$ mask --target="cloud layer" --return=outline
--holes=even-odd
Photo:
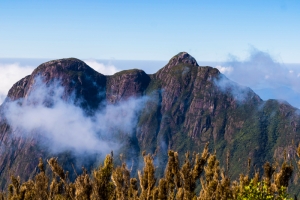
[[[117,69],[114,65],[105,65],[102,63],[100,63],[95,60],[84,60],[84,62],[98,72],[105,75],[112,75],[121,70]]]
[[[70,150],[75,153],[90,153],[105,154],[111,151],[120,148],[122,142],[114,138],[112,133],[121,132],[125,134],[131,134],[136,125],[137,119],[137,114],[145,103],[146,98],[130,99],[115,105],[105,105],[103,109],[97,111],[95,115],[88,117],[80,107],[74,105],[74,101],[62,101],[63,89],[58,82],[46,87],[38,78],[37,80],[34,89],[26,99],[20,99],[19,101],[7,103],[5,107],[4,115],[10,125],[13,129],[14,136],[19,137],[34,137],[52,153],[59,153],[66,150]]]
[[[300,68],[291,68],[286,65],[279,62],[274,59],[271,55],[266,52],[260,51],[254,48],[250,53],[249,57],[241,62],[237,57],[233,56],[230,57],[229,61],[215,67],[217,68],[230,79],[242,85],[247,86],[251,88],[261,96],[268,98],[284,99],[295,106],[300,108],[300,103],[296,103],[300,98]],[[287,93],[291,94],[291,90],[294,95],[286,95]]]
[[[34,67],[30,66],[22,66],[18,63],[6,64],[1,64],[0,62],[0,105],[3,102],[9,90],[13,85],[15,83],[24,77],[30,74],[31,74],[34,69]]]

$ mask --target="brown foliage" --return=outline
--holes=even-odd
[[[64,171],[55,158],[50,158],[47,162],[53,174],[51,179],[46,175],[43,161],[40,158],[38,166],[40,172],[31,180],[21,183],[20,177],[11,176],[11,183],[8,188],[6,193],[0,193],[0,200],[8,199],[11,200],[27,200],[31,199],[50,200],[65,200],[69,199],[73,200],[108,200],[112,199],[123,200],[150,200],[154,199],[165,200],[185,200],[196,199],[200,200],[217,199],[236,199],[251,198],[248,193],[252,187],[256,188],[255,191],[260,191],[262,195],[270,195],[274,199],[281,199],[280,195],[284,195],[293,171],[293,166],[285,161],[279,169],[267,162],[264,166],[264,176],[260,178],[259,173],[255,173],[254,177],[250,178],[249,173],[245,175],[241,174],[239,180],[233,181],[227,176],[229,163],[227,163],[226,171],[222,170],[215,154],[209,154],[208,145],[206,145],[201,155],[194,153],[190,157],[190,153],[186,153],[184,162],[182,166],[179,164],[178,153],[170,150],[168,153],[169,158],[165,170],[164,176],[157,181],[155,174],[156,169],[153,162],[153,157],[149,154],[143,153],[144,162],[144,166],[143,170],[138,172],[138,179],[130,177],[130,171],[124,162],[121,166],[113,167],[113,155],[107,155],[103,164],[89,174],[87,170],[83,168],[83,173],[77,177],[73,184],[68,178],[68,172]],[[196,195],[195,188],[201,183],[201,191]],[[300,156],[300,145],[297,152]],[[250,167],[250,159],[248,164]]]

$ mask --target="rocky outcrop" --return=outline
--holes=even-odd
[[[171,58],[167,65],[157,72],[156,75],[158,77],[161,79],[162,79],[164,75],[162,75],[168,73],[173,67],[179,65],[179,64],[183,64],[195,66],[199,66],[197,62],[192,56],[185,52],[181,52]]]
[[[106,97],[108,102],[113,104],[120,101],[125,100],[131,97],[140,97],[142,96],[150,81],[150,77],[144,71],[136,69],[132,69],[134,70],[127,70],[119,72],[107,78]]]
[[[247,159],[251,157],[254,165],[260,166],[265,161],[270,161],[287,146],[292,153],[291,146],[292,139],[296,143],[300,141],[299,137],[300,129],[300,120],[297,114],[298,110],[285,103],[279,102],[275,100],[263,101],[249,88],[243,88],[231,82],[230,87],[224,90],[220,85],[222,76],[217,69],[206,66],[199,66],[196,60],[186,52],[182,52],[173,57],[166,66],[153,75],[147,75],[144,71],[136,69],[122,71],[110,76],[105,76],[95,71],[80,60],[72,58],[50,61],[39,66],[31,75],[27,76],[15,84],[8,93],[8,97],[0,109],[4,109],[6,103],[27,97],[34,89],[34,83],[37,76],[41,77],[43,84],[50,85],[54,80],[59,80],[64,89],[63,99],[68,100],[71,95],[75,96],[75,103],[83,109],[89,115],[93,115],[93,111],[109,104],[116,104],[133,97],[145,97],[149,99],[138,115],[137,124],[131,134],[114,133],[116,137],[120,134],[124,145],[122,152],[127,159],[134,156],[134,169],[138,167],[141,151],[156,154],[158,164],[166,162],[167,149],[172,149],[180,152],[193,151],[200,151],[206,143],[210,142],[210,148],[216,150],[219,157],[223,163],[228,151],[230,155],[230,159],[234,166],[232,170],[232,176],[237,176],[247,166]],[[20,178],[27,178],[34,174],[39,156],[47,157],[52,156],[45,149],[41,149],[33,138],[16,138],[10,140],[11,129],[2,116],[0,122],[0,145],[1,149],[0,168],[1,186],[5,188],[10,171],[24,176]],[[237,89],[243,93],[243,100],[238,99],[232,89]],[[69,153],[60,155],[68,157]],[[70,169],[70,177],[74,170]],[[64,159],[66,163],[68,159]]]

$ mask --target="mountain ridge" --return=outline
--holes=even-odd
[[[194,58],[184,51],[176,55],[161,69],[154,74],[148,75],[142,70],[135,69],[122,71],[110,76],[106,76],[95,71],[83,62],[75,58],[54,60],[42,64],[33,71],[32,75],[27,76],[15,83],[8,93],[8,97],[0,108],[2,114],[5,110],[5,106],[11,102],[28,98],[33,89],[34,81],[37,75],[42,77],[42,82],[46,85],[51,85],[54,80],[60,80],[61,86],[65,89],[62,98],[66,100],[74,96],[74,103],[83,109],[88,115],[92,115],[95,111],[103,108],[108,105],[117,105],[131,98],[139,98],[146,97],[152,100],[145,102],[142,108],[137,114],[136,126],[129,133],[115,132],[110,133],[117,138],[121,138],[122,144],[120,151],[124,153],[125,159],[130,160],[134,158],[133,166],[134,170],[138,170],[142,151],[157,155],[158,166],[166,162],[168,149],[184,152],[189,151],[201,151],[206,143],[210,142],[210,148],[216,150],[218,156],[224,165],[227,152],[231,153],[229,158],[237,165],[233,167],[232,176],[236,177],[246,167],[248,157],[252,157],[253,165],[261,166],[264,161],[271,161],[275,158],[282,158],[282,153],[285,148],[294,157],[294,150],[291,144],[293,139],[295,143],[299,142],[299,133],[300,119],[296,109],[289,105],[272,100],[264,101],[250,89],[246,89],[228,80],[224,81],[219,70],[208,66],[201,67]],[[26,173],[22,179],[32,176],[39,157],[47,157],[52,156],[40,148],[33,138],[20,139],[16,138],[9,146],[3,147],[3,143],[9,144],[9,137],[13,131],[1,113],[0,123],[1,148],[3,153],[0,159],[0,167],[1,187],[5,187],[9,178],[9,171],[14,169],[17,174]],[[244,91],[242,100],[238,99],[233,87],[238,87],[237,91]],[[67,154],[62,154],[66,163],[77,159]],[[33,163],[27,164],[24,158],[28,158]],[[72,178],[72,168],[68,168]],[[158,169],[158,173],[164,172]]]

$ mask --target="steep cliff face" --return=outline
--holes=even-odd
[[[120,150],[129,161],[134,156],[134,170],[138,167],[141,152],[145,151],[155,154],[159,163],[165,163],[168,148],[182,153],[188,151],[200,151],[206,143],[210,141],[210,148],[216,150],[221,162],[225,163],[226,153],[230,152],[230,159],[233,166],[232,175],[236,176],[244,170],[250,156],[254,165],[260,166],[265,161],[281,156],[284,149],[294,156],[294,150],[291,144],[293,139],[296,144],[299,140],[299,128],[300,120],[296,109],[287,104],[275,100],[263,101],[250,88],[244,88],[228,80],[223,81],[224,77],[217,69],[206,66],[199,66],[194,58],[185,52],[173,56],[167,65],[154,74],[148,76],[144,71],[135,69],[122,71],[111,76],[105,76],[97,72],[78,59],[64,59],[47,62],[39,66],[31,75],[27,76],[15,84],[8,93],[8,97],[0,109],[3,114],[7,103],[28,97],[34,89],[33,85],[37,77],[41,77],[43,84],[49,85],[58,79],[64,88],[64,94],[62,98],[67,102],[70,97],[74,98],[74,103],[82,108],[88,115],[92,115],[96,111],[108,105],[117,105],[131,98],[148,98],[142,108],[137,114],[136,126],[128,134],[121,131],[110,133],[122,139],[122,146]],[[5,186],[10,173],[21,174],[23,179],[27,178],[34,174],[39,156],[47,158],[51,155],[44,149],[40,147],[34,138],[11,138],[11,129],[4,116],[1,114],[0,127],[1,152],[0,167],[1,187]],[[66,165],[71,160],[75,163],[76,157],[72,157],[68,152],[62,155]],[[243,98],[239,98],[235,91],[242,93]]]
[[[74,95],[77,103],[78,99],[84,100],[79,103],[82,108],[92,110],[98,108],[99,104],[103,99],[104,95],[99,95],[99,93],[105,90],[106,78],[105,76],[97,72],[88,66],[83,62],[79,60],[74,58],[68,59],[63,59],[52,61],[47,62],[43,64],[36,68],[30,76],[27,76],[15,84],[9,91],[7,101],[13,101],[21,98],[25,98],[29,96],[34,88],[33,87],[37,77],[43,80],[45,85],[50,85],[55,81],[59,81],[61,85],[65,88],[63,98],[67,100],[73,92]]]
[[[161,162],[166,162],[165,157],[168,149],[174,149],[181,152],[190,151],[200,151],[205,143],[210,142],[212,149],[216,149],[220,156],[224,156],[225,148],[232,149],[233,141],[239,141],[238,134],[236,134],[244,128],[244,123],[248,120],[249,116],[256,116],[258,107],[264,103],[253,91],[248,88],[243,89],[245,100],[237,100],[229,87],[227,91],[222,90],[217,84],[218,80],[221,78],[220,73],[217,69],[210,67],[199,67],[195,60],[185,53],[181,53],[172,58],[166,66],[153,75],[152,79],[146,91],[146,95],[151,96],[155,99],[155,103],[151,102],[146,106],[148,111],[141,113],[137,134],[138,140],[142,149],[146,149],[152,153],[156,152],[160,158]]]
[[[131,97],[140,97],[142,96],[150,81],[150,78],[144,71],[136,69],[132,69],[134,70],[127,70],[114,74],[114,75],[107,78],[106,97],[106,98],[108,102],[113,104],[120,101],[125,100]]]

